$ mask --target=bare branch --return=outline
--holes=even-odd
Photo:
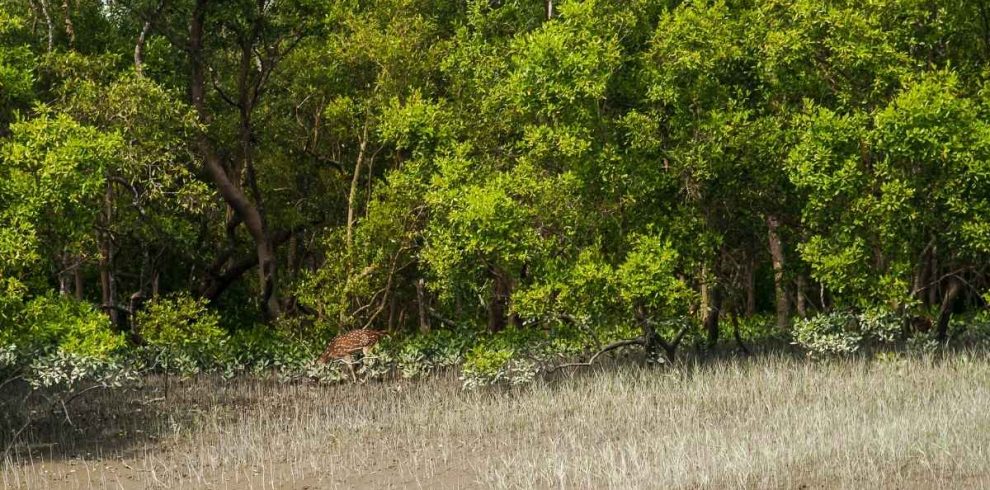
[[[630,339],[614,342],[605,346],[594,354],[587,362],[573,363],[569,363],[556,366],[546,371],[549,373],[561,369],[569,367],[587,367],[592,365],[596,361],[598,357],[607,352],[623,347],[634,345],[645,346],[645,341],[641,338],[637,338],[635,339]]]

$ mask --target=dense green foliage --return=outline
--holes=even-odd
[[[485,0],[287,1],[146,0],[52,2],[9,0],[0,5],[0,341],[17,367],[39,353],[112,360],[140,369],[265,371],[339,379],[338,366],[318,367],[311,362],[330,336],[361,327],[392,331],[364,371],[415,376],[448,366],[460,366],[469,385],[521,380],[624,339],[638,339],[650,358],[673,357],[680,342],[707,349],[774,314],[757,335],[791,341],[815,354],[852,352],[872,343],[949,341],[954,313],[985,311],[990,283],[990,3],[985,0],[779,0],[721,1]]]

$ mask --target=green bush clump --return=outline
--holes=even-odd
[[[175,370],[183,374],[191,374],[223,364],[226,353],[225,347],[226,333],[219,325],[219,317],[217,313],[209,309],[205,300],[193,298],[187,295],[173,295],[157,299],[136,315],[134,320],[136,328],[144,343],[152,367],[160,366],[168,370]]]
[[[809,318],[796,321],[793,328],[794,342],[812,355],[834,355],[851,354],[858,350],[863,339],[863,335],[859,332],[856,316],[849,312],[843,311],[813,316]]]
[[[106,360],[120,354],[126,346],[126,341],[123,335],[113,332],[107,317],[90,304],[65,297],[52,295],[38,297],[26,302],[13,318],[8,327],[0,331],[0,344],[16,346],[24,355],[32,357],[60,350],[69,355]]]
[[[224,342],[226,354],[222,359],[225,363],[223,370],[228,377],[240,372],[247,371],[258,373],[268,370],[274,370],[280,375],[293,377],[304,372],[306,367],[318,354],[311,344],[301,340],[283,330],[263,325],[255,325],[250,328],[239,330],[231,335]]]
[[[16,302],[16,308],[10,308],[9,322],[0,329],[0,382],[19,378],[35,389],[71,390],[85,383],[93,383],[105,386],[117,386],[124,381],[133,378],[134,372],[126,357],[126,340],[122,334],[112,331],[108,317],[90,304],[66,297],[53,294]]]
[[[462,363],[469,350],[476,343],[476,336],[473,331],[464,329],[454,330],[434,330],[428,333],[409,337],[402,339],[386,339],[375,355],[393,358],[395,367],[403,378],[417,378],[437,371],[441,369],[456,367]]]
[[[844,355],[853,354],[869,343],[887,343],[895,341],[902,329],[902,320],[895,313],[878,309],[872,309],[859,313],[848,311],[838,311],[820,314],[809,318],[796,321],[793,329],[794,343],[807,351],[811,356]]]

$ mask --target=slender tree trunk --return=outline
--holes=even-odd
[[[53,51],[54,35],[54,27],[50,12],[48,7],[47,0],[39,0],[40,9],[45,20],[47,31],[47,52],[51,53]]]
[[[113,192],[112,185],[108,183],[104,195],[104,208],[102,216],[102,229],[99,240],[100,254],[99,268],[101,283],[102,304],[110,319],[113,326],[119,330],[121,326],[120,312],[118,311],[116,287],[116,279],[114,275],[114,250],[111,233],[109,231],[109,227],[113,221]]]
[[[355,220],[354,217],[361,170],[363,164],[367,141],[367,121],[364,127],[354,168],[347,204],[346,244],[349,255],[353,247],[353,229]]]
[[[136,74],[143,77],[143,51],[147,36],[152,26],[151,21],[145,21],[135,44],[134,53],[134,65]]]
[[[704,321],[707,317],[710,304],[710,287],[708,277],[708,269],[707,264],[703,264],[699,275],[700,279],[699,294],[699,307],[697,313],[699,321]]]
[[[746,296],[745,313],[748,318],[756,314],[756,262],[754,258],[750,258],[745,277],[745,288]]]
[[[488,307],[488,330],[491,332],[497,332],[503,330],[507,323],[508,298],[511,293],[511,288],[506,274],[494,267],[490,269],[493,282],[492,292]]]
[[[66,297],[71,294],[70,286],[71,274],[72,272],[71,259],[69,259],[67,254],[63,252],[60,256],[59,264],[60,270],[58,274],[59,290],[60,295]]]
[[[930,274],[931,261],[929,255],[930,251],[927,251],[922,255],[920,263],[917,268],[913,282],[913,289],[915,298],[924,305],[930,305],[927,291]]]
[[[425,288],[425,280],[421,278],[416,281],[417,302],[419,317],[419,329],[422,334],[429,333],[431,329],[429,321],[427,300]]]
[[[745,355],[749,355],[750,353],[749,349],[746,346],[742,338],[739,326],[738,315],[737,311],[733,310],[732,317],[733,336],[737,343],[740,349]]]
[[[257,180],[254,162],[254,143],[255,139],[252,118],[257,86],[249,81],[249,74],[253,54],[249,46],[245,44],[242,48],[242,55],[238,86],[239,90],[240,120],[240,142],[244,167],[249,188],[254,199],[253,209],[261,226],[256,241],[256,248],[259,259],[259,283],[261,287],[261,295],[262,305],[267,318],[274,319],[281,315],[281,303],[276,293],[277,260],[274,245],[268,225],[264,206],[264,202]]]
[[[806,280],[804,274],[802,273],[797,275],[796,280],[796,306],[798,314],[801,318],[807,318],[808,314],[806,296]]]
[[[774,277],[776,301],[777,324],[779,329],[785,330],[789,328],[790,305],[786,290],[784,269],[785,265],[783,247],[779,234],[779,221],[776,216],[767,216],[768,234],[768,239],[774,273]]]
[[[715,263],[710,270],[707,264],[702,268],[702,299],[701,320],[708,337],[708,346],[711,348],[716,346],[719,338],[719,319],[722,305],[722,301],[719,281],[717,271],[720,270],[722,257],[725,253],[724,247],[719,253]]]
[[[708,336],[707,340],[709,348],[715,347],[718,343],[720,330],[719,321],[722,305],[722,297],[719,285],[709,286],[709,307],[704,319],[703,324]]]
[[[84,292],[84,283],[81,268],[82,267],[81,258],[76,264],[73,269],[74,284],[74,288],[75,298],[80,301],[83,300]]]
[[[948,338],[948,330],[953,308],[958,297],[963,290],[963,283],[958,278],[952,277],[948,281],[943,298],[941,303],[937,328],[937,337],[940,342],[945,342]]]
[[[64,18],[65,30],[69,43],[69,47],[74,50],[76,37],[73,23],[71,19],[69,3],[69,0],[63,0],[62,6]]]
[[[148,19],[143,25],[135,44],[134,53],[134,65],[136,74],[143,77],[143,52],[147,37],[152,27],[152,23]],[[160,0],[153,16],[158,18],[165,6],[165,0]]]
[[[398,306],[398,295],[394,292],[390,295],[389,302],[389,310],[388,314],[387,325],[388,331],[392,332],[396,331],[396,325]]]
[[[934,305],[939,304],[938,300],[940,291],[940,285],[937,281],[940,273],[939,268],[937,254],[937,244],[933,249],[930,258],[930,264],[929,268],[930,272],[929,278],[934,279],[929,281],[928,296],[928,305]]]

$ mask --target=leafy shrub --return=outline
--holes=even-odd
[[[256,373],[272,369],[283,375],[292,376],[304,371],[307,363],[312,361],[317,354],[308,343],[296,338],[286,331],[264,325],[255,325],[250,328],[237,331],[224,342],[226,351],[224,371],[226,375],[231,376],[241,371],[250,370]]]
[[[92,383],[105,387],[118,387],[131,380],[135,379],[136,374],[131,365],[121,358],[105,358],[83,355],[60,349],[54,352],[36,358],[31,361],[26,371],[24,378],[33,388],[56,388],[67,390],[84,383]]]
[[[793,328],[794,342],[813,355],[833,355],[850,354],[856,352],[860,347],[863,337],[858,330],[857,319],[852,313],[844,311],[815,315],[810,318],[797,320]]]
[[[870,340],[887,343],[895,341],[903,330],[903,321],[901,317],[895,313],[889,310],[877,308],[873,308],[865,311],[858,316],[860,331]]]
[[[219,326],[219,316],[208,308],[205,300],[192,298],[187,295],[175,295],[157,299],[136,315],[135,324],[150,353],[154,358],[153,363],[169,369],[175,369],[184,374],[190,374],[221,364],[225,353],[224,346],[226,334]]]
[[[812,355],[845,355],[855,353],[868,343],[873,342],[880,343],[893,342],[901,331],[901,320],[895,313],[883,310],[875,309],[856,314],[848,311],[838,311],[822,314],[795,322],[793,331],[794,343],[806,350]]]
[[[433,330],[426,334],[413,336],[402,340],[387,340],[383,343],[381,352],[386,353],[394,352],[394,358],[396,366],[401,376],[405,378],[414,378],[429,374],[438,370],[457,366],[462,363],[468,351],[476,343],[476,336],[473,331],[467,329],[449,330]]]
[[[34,356],[59,350],[71,355],[101,359],[108,359],[121,352],[126,346],[126,341],[122,335],[112,331],[108,317],[89,304],[57,295],[48,295],[35,298],[25,303],[22,310],[17,313],[11,326],[0,332],[0,344],[14,345],[24,353]]]

